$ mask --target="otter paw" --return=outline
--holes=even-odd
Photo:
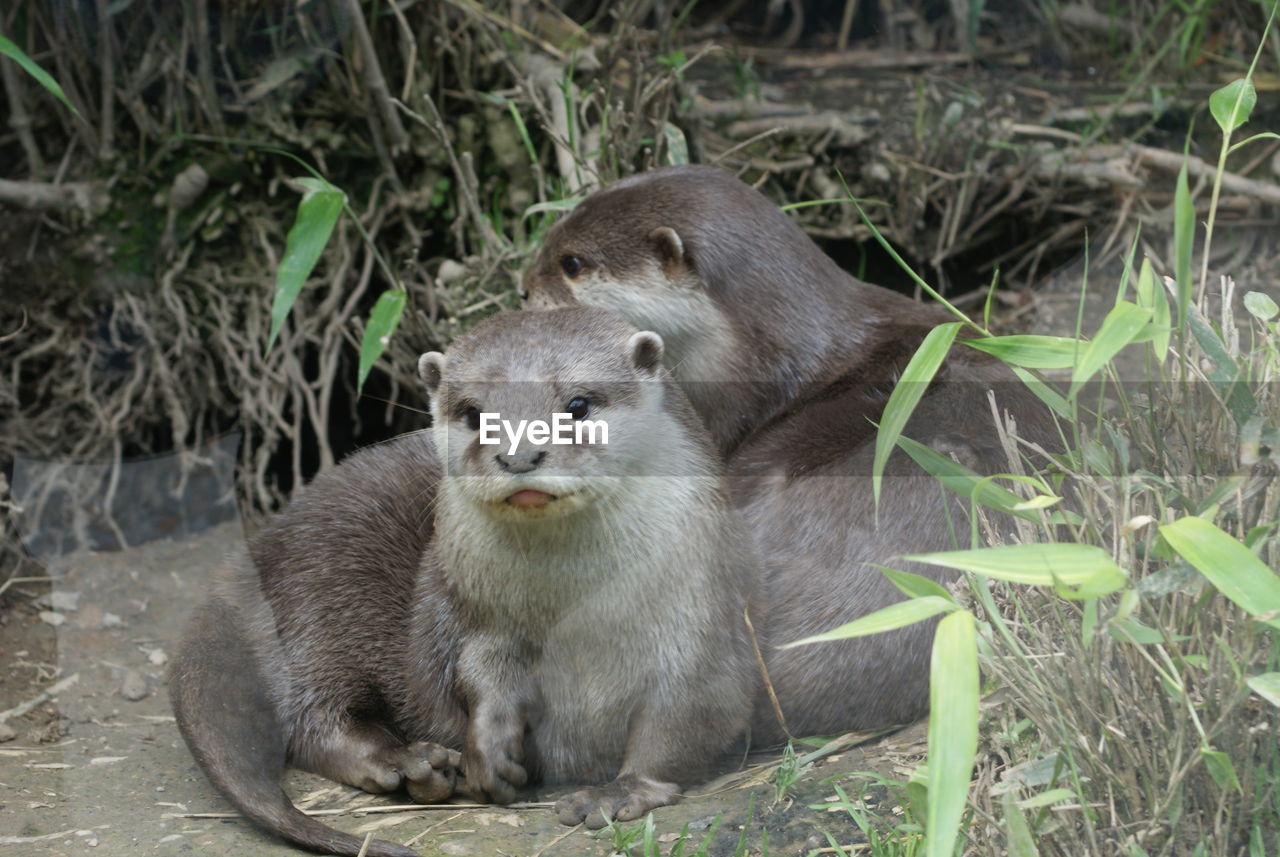
[[[416,742],[403,747],[404,761],[400,769],[404,777],[404,784],[411,797],[417,802],[423,804],[440,803],[452,795],[456,788],[458,773],[461,763],[461,753],[438,744],[427,742]]]
[[[606,785],[583,789],[561,798],[555,805],[555,810],[561,823],[567,825],[582,823],[589,829],[601,829],[609,820],[630,821],[639,818],[652,809],[674,803],[680,798],[677,784],[662,782],[640,775],[630,774],[619,777]]]
[[[529,778],[522,764],[523,758],[522,741],[517,738],[506,740],[485,740],[469,741],[462,755],[462,768],[466,783],[459,786],[459,790],[470,794],[479,801],[507,804],[515,800],[515,789],[524,786]]]

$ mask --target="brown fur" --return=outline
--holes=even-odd
[[[638,175],[594,193],[552,229],[522,284],[532,307],[581,302],[608,307],[669,340],[668,364],[727,456],[735,497],[770,568],[761,609],[766,642],[777,644],[829,629],[903,598],[873,564],[903,567],[945,582],[950,573],[901,563],[899,555],[953,547],[949,515],[961,547],[967,546],[967,505],[949,496],[900,451],[890,458],[877,519],[870,482],[874,427],[902,369],[931,327],[950,318],[942,311],[855,279],[840,269],[768,199],[723,171],[707,167],[679,167]],[[932,623],[851,641],[782,650],[769,645],[766,661],[790,728],[795,733],[825,733],[907,721],[925,713]],[[1022,433],[1047,444],[1054,438],[1041,406],[998,362],[958,345],[905,431],[906,436],[952,453],[983,473],[1006,469],[985,395],[993,388],[1000,407],[1016,415]],[[758,700],[755,735],[776,740],[781,732],[763,700]]]
[[[451,489],[430,433],[417,433],[359,452],[306,487],[222,573],[208,602],[196,610],[170,671],[170,691],[180,731],[212,782],[256,824],[306,849],[354,856],[362,842],[300,814],[278,785],[287,763],[376,793],[405,787],[416,800],[436,801],[450,794],[461,758],[441,745],[466,748],[469,791],[507,801],[527,774],[556,782],[614,781],[572,794],[557,808],[562,820],[601,825],[600,807],[624,819],[676,799],[678,786],[709,764],[746,725],[754,680],[740,614],[758,576],[736,519],[728,513],[720,466],[692,409],[659,367],[660,339],[638,340],[634,357],[648,361],[668,422],[629,428],[646,442],[683,450],[684,468],[674,474],[647,464],[648,491],[619,492],[622,516],[635,531],[626,538],[580,537],[604,505],[561,527],[564,568],[497,560],[500,543],[467,536],[462,514],[453,532],[436,540],[436,516],[463,508],[460,501],[437,510],[438,492]],[[499,316],[458,341],[448,360],[458,388],[463,376],[497,382],[531,368],[543,373],[540,383],[497,386],[522,400],[564,397],[554,373],[595,366],[624,423],[642,398],[640,381],[617,378],[623,345],[639,334],[606,312],[579,309],[543,315]],[[486,642],[509,664],[507,675],[592,688],[627,705],[606,709],[557,705],[533,686],[524,694],[469,655]],[[677,501],[659,476],[693,479],[701,493]],[[645,544],[681,546],[683,563],[657,561]],[[368,854],[404,857],[414,851],[376,840]],[[676,601],[647,598],[645,574],[654,574],[664,599],[683,591]],[[506,613],[501,593],[524,592],[518,609]],[[453,415],[446,399],[436,434],[445,438]],[[576,626],[580,650],[553,632]],[[568,572],[598,572],[590,589]],[[566,610],[580,623],[556,624]],[[633,588],[630,599],[609,597]]]

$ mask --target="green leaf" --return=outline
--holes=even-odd
[[[1191,274],[1191,258],[1195,227],[1195,213],[1190,194],[1187,163],[1185,157],[1176,181],[1174,203],[1174,266],[1177,291],[1177,325],[1181,329],[1185,323],[1192,291]]]
[[[1167,356],[1170,338],[1171,315],[1164,287],[1156,280],[1150,259],[1144,258],[1137,284],[1138,304],[1152,311],[1153,325],[1159,329],[1152,337],[1153,347],[1157,360],[1162,364]]]
[[[876,567],[905,595],[909,598],[915,598],[935,596],[950,601],[955,602],[949,591],[938,583],[919,574],[878,566]]]
[[[1224,790],[1232,790],[1240,792],[1241,788],[1234,766],[1230,758],[1225,752],[1214,750],[1208,747],[1200,747],[1201,756],[1210,774],[1218,786]]]
[[[402,290],[387,290],[380,295],[371,313],[363,335],[359,356],[358,379],[358,391],[362,389],[363,385],[372,366],[385,350],[400,321],[406,304],[407,294]]]
[[[1017,806],[1024,809],[1033,809],[1051,805],[1066,800],[1078,800],[1078,796],[1073,790],[1066,788],[1056,788],[1017,802]]]
[[[79,112],[70,102],[58,82],[25,54],[16,44],[0,34],[0,55],[7,56],[14,60],[32,77],[79,117]]]
[[[1086,345],[1075,338],[1030,334],[1004,335],[961,340],[964,344],[989,354],[1013,366],[1037,369],[1067,368],[1074,364],[1077,353]]]
[[[1127,301],[1120,301],[1106,316],[1098,332],[1084,350],[1077,365],[1073,369],[1071,385],[1067,397],[1072,398],[1083,385],[1108,363],[1119,351],[1132,342],[1144,329],[1151,318],[1152,312]]]
[[[1015,803],[1011,792],[1007,792],[1001,796],[1002,811],[1006,829],[1006,844],[1009,857],[1038,857],[1039,853],[1029,827],[1021,810]]]
[[[922,621],[943,612],[955,611],[958,607],[952,600],[934,596],[926,596],[896,603],[829,631],[784,644],[779,648],[787,648],[815,643],[865,636],[903,627]]]
[[[1257,94],[1252,80],[1245,78],[1233,81],[1210,95],[1209,100],[1210,111],[1225,135],[1229,135],[1247,121],[1257,101]]]
[[[1221,594],[1241,607],[1257,619],[1275,628],[1280,628],[1280,577],[1240,542],[1205,519],[1194,517],[1185,517],[1171,524],[1160,527],[1160,534],[1173,549],[1193,566],[1216,587]]]
[[[1280,708],[1280,672],[1270,672],[1250,677],[1246,680],[1248,685],[1254,692],[1274,705]]]
[[[671,166],[680,166],[689,164],[689,156],[688,145],[684,135],[679,127],[670,122],[664,122],[663,133],[666,144],[666,163]]]
[[[346,196],[341,190],[323,179],[301,178],[296,182],[305,189],[294,224],[287,236],[285,252],[277,271],[276,286],[271,313],[272,321],[267,350],[273,346],[283,323],[308,277],[318,261],[346,201]]]
[[[1068,585],[1080,587],[1075,594],[1080,597],[1094,597],[1112,592],[1124,585],[1127,576],[1114,562],[1109,554],[1096,546],[1070,543],[1035,543],[905,556],[909,560],[947,567],[1014,582],[1038,585]]]
[[[872,475],[873,495],[877,508],[885,466],[904,427],[946,356],[961,326],[960,322],[950,322],[931,329],[903,371],[884,408],[876,437]]]
[[[1016,508],[1024,502],[1018,495],[978,475],[973,471],[951,458],[907,437],[900,437],[897,444],[927,472],[945,487],[969,500],[975,500],[982,505],[1034,522],[1040,522],[1040,516],[1033,510]]]
[[[1246,292],[1243,302],[1247,310],[1255,317],[1263,321],[1267,321],[1280,313],[1280,308],[1272,298],[1265,293],[1254,291]]]
[[[926,814],[926,857],[953,857],[965,806],[977,748],[979,708],[979,681],[975,619],[971,613],[960,609],[939,621],[933,645],[930,672],[930,715],[928,727],[928,802]]]
[[[1067,419],[1071,419],[1073,414],[1071,406],[1063,396],[1056,390],[1027,370],[1017,366],[1010,366],[1011,370],[1031,391],[1036,397],[1058,416]]]
[[[1133,617],[1118,619],[1113,619],[1108,629],[1108,634],[1118,641],[1136,643],[1140,645],[1147,645],[1164,643],[1167,639],[1162,632],[1145,624]],[[1185,635],[1169,635],[1168,640],[1175,642],[1184,641],[1191,638]]]

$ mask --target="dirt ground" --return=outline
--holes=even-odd
[[[177,538],[157,539],[125,550],[81,551],[39,561],[50,580],[12,584],[0,607],[0,739],[0,765],[0,855],[231,855],[264,857],[300,853],[264,838],[240,818],[197,816],[231,810],[198,770],[177,732],[164,688],[165,667],[185,618],[223,556],[244,537],[237,519]],[[825,830],[843,844],[863,841],[847,813],[808,808],[835,796],[825,779],[845,772],[871,769],[902,780],[924,751],[920,726],[865,746],[844,748],[814,763],[785,799],[777,802],[771,776],[777,753],[749,760],[745,768],[654,816],[664,854],[687,823],[691,840],[684,853],[702,842],[719,816],[709,855],[732,854],[744,829],[752,853],[759,853],[766,835],[770,855],[802,854],[827,845]],[[346,810],[325,820],[341,829],[409,843],[426,855],[608,855],[613,838],[561,827],[547,808],[434,809],[377,813],[375,808],[406,803],[406,797],[376,798],[313,776],[292,773],[285,788],[305,808]],[[892,818],[892,799],[880,787],[863,787],[860,792]],[[530,801],[554,799],[554,792],[530,793]]]

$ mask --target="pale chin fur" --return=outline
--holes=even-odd
[[[613,492],[607,489],[613,480],[606,478],[587,479],[579,476],[547,475],[532,477],[512,477],[500,474],[468,475],[451,476],[450,482],[458,493],[490,515],[504,520],[521,521],[565,516],[591,507]],[[555,498],[543,508],[520,508],[507,503],[508,498],[521,490],[532,490],[544,492]]]
[[[682,381],[714,381],[727,379],[706,377],[710,368],[728,365],[727,356],[736,352],[736,344],[728,320],[693,275],[675,281],[668,279],[659,266],[653,265],[641,275],[629,277],[624,281],[606,275],[594,274],[568,284],[575,296],[583,303],[615,311],[640,330],[653,330],[662,337],[665,345],[664,363]]]

